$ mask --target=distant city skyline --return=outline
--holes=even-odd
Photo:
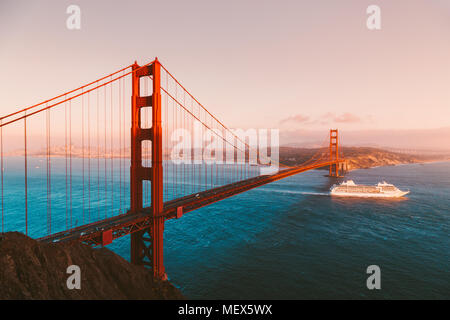
[[[325,137],[329,128],[340,128],[344,144],[446,149],[450,138],[450,58],[450,2],[442,0],[401,0],[390,2],[377,0],[321,1],[198,1],[183,2],[135,1],[122,2],[100,1],[33,1],[3,0],[0,4],[0,88],[0,114],[4,115],[56,95],[137,61],[142,64],[151,61],[156,55],[207,108],[231,128],[280,128],[281,144],[312,143]],[[368,30],[366,26],[366,8],[374,3],[381,7],[382,30]],[[81,8],[81,30],[68,30],[66,9],[73,3]]]

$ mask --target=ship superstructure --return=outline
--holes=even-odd
[[[377,184],[373,186],[367,185],[359,185],[355,184],[353,180],[348,180],[338,185],[333,185],[330,190],[330,194],[334,196],[361,197],[394,197],[396,198],[401,197],[409,193],[409,191],[403,191],[399,189],[393,185],[388,183],[384,181]]]

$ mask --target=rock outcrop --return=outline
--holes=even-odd
[[[106,248],[95,249],[79,243],[61,243],[47,244],[39,242],[17,232],[0,234],[0,299],[183,299],[181,292],[167,281],[160,281],[154,280],[150,272],[143,267],[132,265],[124,259]],[[76,265],[80,267],[81,281],[81,288],[69,290],[67,286],[67,279],[72,275],[67,273],[67,268],[71,265]]]

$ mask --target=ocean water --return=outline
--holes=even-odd
[[[165,266],[169,278],[188,298],[201,299],[402,299],[450,299],[450,163],[417,164],[356,170],[346,175],[358,183],[374,184],[384,179],[402,189],[408,189],[412,192],[403,200],[333,198],[328,195],[328,190],[336,181],[324,176],[325,171],[318,170],[304,173],[246,192],[166,223],[165,236]],[[369,265],[378,265],[381,270],[381,290],[368,290],[366,286],[367,275],[366,270]],[[121,239],[110,248],[125,257],[129,257],[129,239]]]
[[[438,163],[405,165],[352,171],[345,176],[362,184],[374,184],[384,179],[402,189],[412,191],[404,200],[333,198],[328,195],[329,186],[340,181],[323,176],[327,171],[319,170],[303,173],[241,194],[185,215],[181,219],[168,221],[165,226],[165,266],[170,281],[180,289],[186,297],[196,299],[317,299],[321,298],[340,299],[450,299],[450,163]],[[120,196],[120,186],[108,180],[106,190],[108,197],[113,196],[114,209],[102,200],[103,187],[96,190],[96,175],[92,175],[91,210],[80,208],[80,198],[89,196],[76,187],[81,184],[80,163],[75,161],[73,171],[73,226],[111,214],[121,206],[126,207],[128,200]],[[24,164],[17,159],[7,162],[5,173],[4,207],[5,231],[14,230],[24,231],[23,178],[20,174]],[[29,159],[29,234],[34,237],[45,235],[46,230],[45,163],[40,159]],[[66,208],[64,163],[55,159],[52,163],[52,232],[63,230],[69,222],[66,217]],[[381,270],[381,290],[368,290],[366,286],[368,265],[378,265]],[[129,260],[129,237],[122,237],[107,247]]]

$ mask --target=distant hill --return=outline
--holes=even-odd
[[[412,154],[399,153],[385,150],[379,148],[365,147],[342,147],[340,150],[340,156],[344,156],[347,161],[347,166],[348,170],[360,169],[361,168],[369,168],[379,166],[385,166],[412,163],[419,163],[450,160],[450,156],[447,154],[435,154],[431,155]],[[299,165],[312,158],[315,154],[317,158],[328,155],[328,148],[307,148],[285,147],[280,147],[280,163],[291,165]]]

